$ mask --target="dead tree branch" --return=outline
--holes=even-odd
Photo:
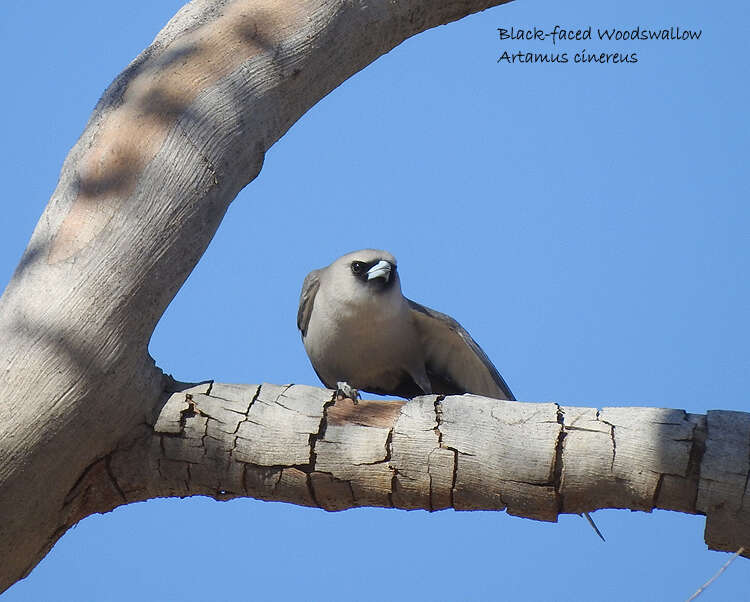
[[[167,394],[164,404],[152,424],[141,425],[110,454],[91,465],[67,497],[68,525],[91,513],[107,511],[119,505],[155,497],[201,495],[224,499],[244,496],[337,510],[369,505],[407,509],[505,510],[512,515],[554,522],[560,513],[584,513],[606,507],[646,511],[665,509],[707,516],[706,541],[711,549],[733,551],[750,543],[750,511],[744,499],[750,467],[750,414],[716,411],[701,416],[678,410],[639,407],[598,409],[493,400],[469,395],[444,397],[426,396],[406,402],[365,401],[355,405],[349,400],[333,401],[333,392],[308,386],[200,384]]]

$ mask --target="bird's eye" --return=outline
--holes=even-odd
[[[354,274],[358,275],[362,273],[365,267],[365,263],[358,261],[354,261],[351,265],[351,269]]]

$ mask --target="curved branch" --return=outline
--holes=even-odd
[[[85,468],[110,453],[125,435],[147,419],[161,395],[165,379],[146,352],[155,324],[206,248],[232,199],[260,170],[265,152],[303,113],[344,80],[413,34],[501,3],[506,0],[376,0],[364,3],[335,0],[305,0],[279,3],[266,0],[193,0],[172,19],[147,49],[114,81],[97,105],[82,136],[65,161],[57,187],[0,302],[0,517],[0,592],[23,576],[40,560],[59,533],[70,508],[68,494]]]
[[[559,514],[591,512],[599,508],[665,509],[707,516],[706,541],[711,549],[733,551],[750,543],[750,509],[745,498],[750,467],[750,413],[711,411],[706,416],[658,408],[578,408],[549,403],[520,403],[472,396],[420,397],[407,402],[365,401],[355,405],[349,400],[333,401],[332,391],[299,385],[233,385],[205,383],[170,393],[152,426],[142,425],[110,455],[93,463],[67,497],[68,526],[92,512],[107,511],[119,505],[155,497],[201,495],[222,499],[245,496],[338,510],[367,505],[408,509],[504,510],[513,515],[554,522]]]

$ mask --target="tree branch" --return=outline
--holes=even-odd
[[[59,533],[69,506],[67,496],[85,468],[106,457],[125,435],[147,421],[163,390],[164,377],[146,352],[156,322],[207,247],[233,197],[260,171],[265,152],[302,114],[343,81],[411,35],[498,4],[504,0],[386,0],[361,3],[338,0],[306,0],[279,3],[266,0],[194,0],[179,11],[144,52],[112,83],[97,105],[83,133],[65,161],[57,187],[0,302],[0,517],[0,592],[27,573],[41,559]],[[109,464],[91,469],[109,473]]]
[[[201,495],[222,499],[246,496],[337,510],[369,505],[407,509],[505,510],[512,515],[555,522],[559,514],[591,512],[600,508],[665,509],[707,516],[706,541],[711,549],[733,551],[750,543],[750,513],[744,495],[750,469],[750,413],[712,411],[706,416],[659,408],[578,408],[549,403],[507,402],[467,395],[446,397],[426,396],[406,402],[340,400],[334,403],[332,391],[299,385],[233,385],[205,383],[169,393],[153,425],[141,425],[110,454],[91,465],[67,497],[68,526],[91,513],[107,511],[119,505],[155,497]]]
[[[0,302],[0,558],[0,592],[30,571],[68,527],[88,514],[154,496],[206,494],[219,498],[247,495],[335,509],[366,505],[437,509],[505,508],[513,514],[553,521],[560,512],[579,512],[600,507],[665,508],[708,514],[707,542],[716,549],[750,548],[747,512],[748,414],[716,412],[700,417],[673,410],[560,408],[554,404],[513,404],[477,398],[423,398],[406,403],[331,404],[330,393],[311,388],[209,386],[164,396],[169,382],[148,355],[147,345],[156,323],[208,245],[233,197],[259,173],[266,150],[309,108],[347,78],[412,35],[498,4],[504,0],[375,0],[364,4],[346,1],[195,0],[184,7],[105,92],[63,166],[59,183]]]

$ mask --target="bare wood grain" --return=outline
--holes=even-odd
[[[745,491],[750,473],[750,414],[711,412],[708,419],[676,410],[652,408],[586,408],[503,401],[469,395],[444,397],[424,396],[406,402],[334,400],[334,392],[301,385],[226,386],[213,383],[208,394],[189,387],[169,397],[151,429],[140,428],[131,443],[89,467],[80,483],[67,496],[72,515],[78,518],[125,503],[166,495],[209,495],[219,499],[247,496],[339,511],[364,505],[407,509],[506,510],[513,515],[554,522],[561,513],[580,513],[608,507],[647,511],[660,508],[707,515],[707,542],[712,549],[735,550],[750,543]],[[282,455],[277,444],[270,456],[260,449],[256,455],[238,454],[237,435],[245,424],[253,424],[258,441],[288,442],[288,454]],[[228,411],[240,416],[234,431],[226,428]],[[268,405],[262,426],[252,409]],[[298,452],[300,433],[305,437],[306,453]],[[275,464],[261,464],[272,457]]]

